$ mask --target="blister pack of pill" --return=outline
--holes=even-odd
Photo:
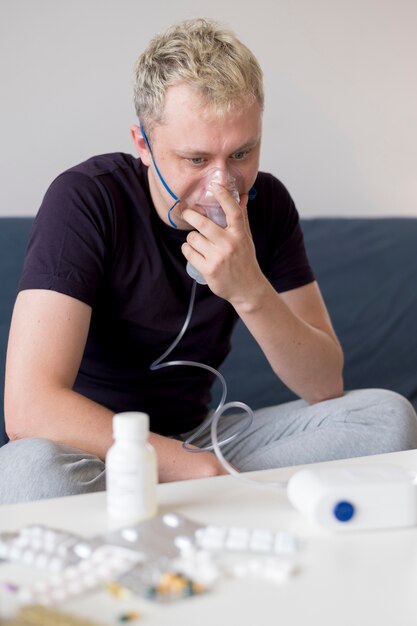
[[[196,532],[204,525],[195,522],[178,513],[170,512],[144,521],[137,525],[116,530],[103,535],[102,539],[105,543],[135,550],[145,554],[148,561],[154,561],[163,558],[175,558],[181,551],[181,541],[188,544],[195,543]]]
[[[180,567],[177,566],[177,559],[173,560],[162,559],[134,568],[119,578],[117,582],[123,588],[128,590],[135,595],[154,601],[162,603],[168,603],[192,596],[200,594],[210,589],[212,585],[201,581],[201,579],[193,573],[189,574]]]
[[[77,535],[40,525],[29,525],[14,533],[0,533],[0,558],[14,563],[26,565],[55,572],[61,571],[67,566],[78,562],[83,556],[83,551],[88,548]]]
[[[169,559],[160,558],[149,563],[133,568],[117,580],[120,584],[135,594],[160,602],[166,603],[209,590],[222,578],[237,578],[248,577],[280,584],[288,580],[297,570],[297,563],[295,557],[299,549],[297,540],[293,534],[282,531],[274,531],[262,528],[253,529],[241,527],[201,526],[173,513],[171,522],[177,521],[175,528],[169,535],[172,543],[171,555],[177,550],[177,557]],[[159,521],[164,524],[164,520]]]
[[[281,531],[274,531],[262,528],[251,529],[242,527],[230,527],[209,525],[196,530],[195,537],[197,546],[205,550],[221,552],[244,552],[277,555],[282,556],[294,555],[298,549],[298,543],[294,535],[290,533]]]
[[[74,565],[68,566],[61,571],[50,574],[48,578],[37,581],[31,585],[20,588],[18,592],[18,599],[21,603],[28,604],[36,603],[47,606],[60,603],[80,594],[94,590],[129,570],[144,560],[143,555],[134,551],[115,546],[103,545],[94,550],[89,558],[83,559]]]
[[[124,573],[139,563],[146,560],[146,556],[140,551],[120,546],[106,544],[99,537],[88,541],[74,534],[40,525],[25,526],[17,533],[0,533],[0,554],[2,559],[13,563],[38,568],[47,572],[46,576],[40,577],[31,584],[19,587],[17,591],[17,598],[20,603],[27,604],[37,603],[46,606],[62,602],[70,597],[92,590]]]
[[[294,557],[298,549],[297,539],[290,533],[265,529],[204,525],[172,512],[151,519],[134,526],[125,527],[87,540],[74,534],[40,525],[27,526],[15,533],[0,533],[0,559],[45,570],[46,575],[39,577],[32,583],[18,589],[17,598],[22,605],[35,603],[45,606],[58,604],[74,596],[91,591],[114,580],[135,594],[163,602],[175,600],[209,590],[222,576],[263,575],[269,571],[269,579],[281,579],[293,571]]]

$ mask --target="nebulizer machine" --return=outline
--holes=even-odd
[[[216,376],[222,387],[221,398],[216,408],[182,445],[186,450],[193,453],[214,451],[219,461],[228,473],[246,483],[268,488],[286,489],[290,501],[296,509],[314,522],[330,530],[345,531],[408,526],[417,525],[417,479],[415,475],[399,467],[387,464],[330,467],[308,468],[296,472],[288,482],[261,482],[244,476],[228,463],[222,454],[221,447],[237,438],[252,425],[254,417],[252,409],[243,402],[226,403],[227,387],[225,379],[219,371],[202,363],[182,360],[164,361],[182,338],[189,324],[193,310],[197,284],[207,284],[204,278],[191,264],[187,262],[187,273],[194,279],[188,311],[182,328],[175,340],[161,356],[151,364],[150,369],[157,370],[165,367],[183,365],[206,369]],[[225,172],[215,168],[206,172],[194,191],[186,198],[180,198],[167,185],[156,164],[146,134],[142,131],[157,173],[162,183],[175,202],[168,212],[168,218],[172,226],[177,227],[171,216],[172,209],[181,201],[183,205],[190,205],[224,229],[227,225],[225,213],[213,194],[210,183],[217,183],[229,190],[234,199],[239,203],[239,193],[237,189],[239,170]],[[241,429],[222,441],[218,441],[217,428],[219,420],[228,409],[237,409],[246,413],[246,420]],[[194,448],[189,445],[210,426],[212,444],[204,448]],[[249,199],[256,195],[255,190],[250,190]]]

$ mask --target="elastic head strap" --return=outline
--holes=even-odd
[[[140,125],[140,129],[143,137],[150,153],[155,169],[164,187],[174,200],[179,201],[179,197],[172,191],[164,179],[155,161],[149,141],[142,125]]]
[[[158,167],[154,158],[152,150],[147,136],[142,125],[140,125],[140,129],[152,159],[155,169],[160,180],[166,190],[171,196],[175,201],[174,205],[169,209],[168,214],[168,219],[171,225],[175,228],[177,228],[176,224],[171,217],[171,213],[174,208],[178,203],[180,199],[170,188],[164,179]]]

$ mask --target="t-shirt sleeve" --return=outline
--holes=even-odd
[[[18,287],[19,291],[29,289],[42,289],[53,290],[76,298],[92,306],[101,283],[108,257],[110,231],[109,224],[109,212],[104,194],[93,178],[77,172],[66,172],[58,177],[49,187],[32,227],[22,274]]]
[[[309,284],[315,280],[314,273],[310,265],[305,247],[303,233],[301,228],[299,215],[294,202],[286,187],[277,178],[265,173],[258,182],[259,188],[259,202],[251,209],[255,243],[260,264],[263,271],[276,290],[280,292],[288,291]],[[262,238],[257,236],[256,232],[263,232]]]

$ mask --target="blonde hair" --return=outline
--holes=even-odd
[[[264,100],[262,71],[257,60],[251,51],[237,39],[234,33],[221,27],[214,21],[199,18],[179,23],[153,38],[147,48],[138,58],[134,70],[134,98],[136,113],[142,125],[149,132],[154,124],[163,122],[164,102],[167,89],[172,85],[181,83],[189,85],[197,89],[205,99],[218,113],[230,111],[236,104],[249,106],[258,100],[262,110]]]

